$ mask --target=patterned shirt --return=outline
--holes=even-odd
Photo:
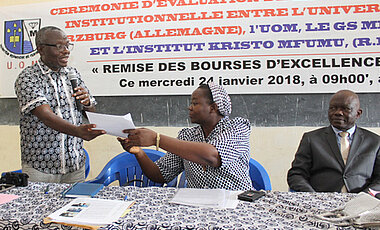
[[[19,75],[15,83],[15,91],[18,99],[20,111],[21,161],[25,163],[37,170],[49,174],[64,174],[76,171],[85,165],[85,157],[83,149],[83,139],[61,133],[47,126],[30,112],[35,108],[45,104],[49,105],[52,110],[56,115],[73,124],[78,125],[82,124],[82,114],[76,107],[74,97],[72,97],[73,91],[68,75],[69,71],[73,69],[76,73],[79,81],[78,85],[88,90],[81,79],[80,75],[76,69],[71,67],[60,68],[57,72],[53,71],[40,60],[37,63],[24,69]],[[91,104],[95,105],[96,103],[94,98],[90,95]]]
[[[188,188],[208,188],[212,189],[217,188],[231,190],[244,190],[253,189],[252,183],[249,174],[250,145],[249,140],[251,129],[250,122],[246,119],[237,117],[232,120],[225,116],[216,126],[206,139],[201,127],[197,126],[192,128],[184,128],[179,132],[178,139],[186,141],[203,142],[208,143],[216,147],[221,158],[222,166],[215,168],[210,166],[206,166],[206,170],[203,169],[202,165],[189,161],[169,152],[166,155],[155,162],[159,168],[164,178],[167,182],[172,180],[185,169]]]

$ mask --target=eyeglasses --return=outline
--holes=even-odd
[[[42,45],[54,47],[56,47],[58,51],[64,51],[66,49],[70,51],[72,51],[74,46],[74,44],[72,43],[66,43],[68,44],[63,45],[65,44],[40,44]]]

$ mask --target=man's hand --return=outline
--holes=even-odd
[[[84,124],[77,127],[78,137],[79,137],[87,141],[89,141],[97,137],[106,133],[104,130],[92,130],[97,126],[93,124]]]
[[[79,86],[74,89],[75,91],[76,92],[72,95],[75,99],[80,100],[80,103],[86,106],[90,106],[90,96],[86,90],[80,86]]]

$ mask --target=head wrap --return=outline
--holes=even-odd
[[[212,82],[210,82],[209,84],[208,82],[209,89],[210,88],[213,99],[213,101],[217,104],[220,114],[224,116],[228,116],[231,114],[232,110],[231,100],[227,92],[223,87]]]

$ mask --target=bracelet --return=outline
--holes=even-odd
[[[158,152],[159,148],[160,138],[160,134],[158,133],[157,132],[156,141],[156,149]]]

